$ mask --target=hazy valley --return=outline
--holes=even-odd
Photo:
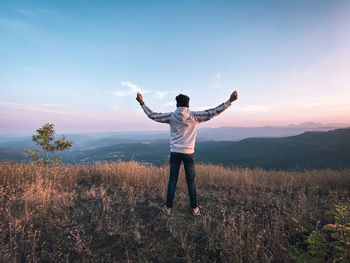
[[[310,123],[306,125],[278,127],[238,127],[204,128],[199,130],[196,146],[196,162],[203,163],[222,164],[227,166],[258,167],[269,169],[303,169],[344,168],[350,167],[350,128],[332,130],[335,126],[320,126]],[[160,165],[167,164],[169,153],[169,135],[167,131],[159,131],[157,132],[129,132],[90,134],[66,134],[68,138],[74,142],[72,149],[60,154],[64,162],[75,164],[82,163],[93,163],[97,161],[129,161],[133,160],[146,164]],[[26,161],[22,153],[25,148],[36,148],[31,141],[31,136],[20,137],[7,135],[0,137],[0,160]]]

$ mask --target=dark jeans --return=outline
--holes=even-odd
[[[178,176],[181,163],[183,160],[186,177],[187,184],[190,198],[190,202],[191,208],[197,207],[196,193],[195,178],[194,158],[194,154],[187,154],[181,153],[171,152],[170,159],[170,174],[168,186],[167,199],[166,205],[170,208],[173,207],[173,203]]]

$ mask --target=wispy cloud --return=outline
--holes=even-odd
[[[28,24],[27,24],[20,20],[12,19],[8,19],[1,17],[0,18],[0,27],[2,27],[14,29],[25,29],[29,28]]]
[[[25,16],[29,17],[33,17],[34,16],[34,12],[26,9],[18,9],[17,12],[22,15]]]
[[[20,15],[30,18],[38,17],[39,16],[46,15],[50,14],[51,15],[55,13],[57,13],[53,10],[41,8],[37,9],[25,9],[21,8],[16,10]]]
[[[138,90],[139,90],[139,86],[136,84],[134,84],[128,81],[121,81],[121,85],[126,86],[133,90],[133,91]]]
[[[245,105],[247,106],[242,106],[234,108],[233,109],[234,111],[239,112],[254,113],[252,114],[257,113],[268,112],[274,109],[275,108],[274,106],[264,105]]]
[[[165,112],[169,112],[174,111],[174,109],[176,105],[175,101],[171,101],[173,102],[169,102],[158,105],[154,105],[156,110],[156,111]],[[153,108],[153,105],[152,106]]]
[[[38,67],[29,66],[25,66],[24,68],[23,66],[23,70],[31,72],[38,72],[42,70],[43,69],[41,69]]]
[[[162,105],[162,106],[166,107],[175,106],[176,105],[175,101],[171,101],[173,102],[169,102]]]
[[[0,101],[0,107],[18,110],[27,111],[33,111],[46,113],[50,113],[62,115],[79,116],[93,116],[93,114],[92,114],[85,109],[78,108],[65,105],[59,105],[55,103],[25,103],[6,101]]]
[[[19,15],[13,16],[13,18],[4,17],[0,17],[0,28],[2,27],[6,29],[16,30],[27,31],[35,30],[36,26],[32,23],[31,22],[42,18],[47,19],[47,18],[52,19],[63,19],[63,16],[54,10],[44,9],[20,9],[16,10],[13,10]]]
[[[49,107],[53,107],[58,106],[56,104],[52,103],[35,103],[32,105],[40,106]]]
[[[0,105],[14,107],[22,106],[24,104],[20,103],[12,102],[4,101],[0,101]]]
[[[165,97],[167,93],[166,91],[158,91],[156,92],[155,93],[156,97],[161,98]]]
[[[309,102],[311,103],[307,103],[302,106],[306,107],[315,107],[323,105],[323,103],[319,102]]]
[[[59,114],[65,114],[67,113],[54,107],[56,105],[49,103],[27,103],[29,104],[23,103],[14,102],[4,101],[0,101],[0,106],[3,106],[9,108],[15,108],[25,110],[30,110],[44,112]]]
[[[3,17],[0,17],[0,26],[7,28],[18,29],[27,29],[31,28],[31,26],[28,22],[28,21],[41,16],[50,16],[50,18],[55,17],[57,17],[57,13],[53,10],[45,9],[18,9],[14,11],[19,15],[16,19],[12,18],[11,19]]]
[[[121,85],[125,87],[127,87],[121,90],[120,89],[112,91],[112,94],[118,97],[123,97],[132,95],[136,95],[137,92],[143,93],[147,93],[147,91],[143,90],[139,87],[139,85],[132,83],[128,81],[121,81]]]
[[[17,26],[17,27],[22,26],[22,27],[26,26],[26,27],[34,30],[40,27],[40,23],[46,23],[49,21],[54,21],[61,24],[66,24],[72,27],[78,24],[75,20],[71,19],[63,13],[56,9],[36,8],[21,8],[14,11],[18,14],[16,15],[18,19],[11,22]]]
[[[120,89],[116,89],[112,91],[113,96],[121,97],[132,96],[136,95],[137,91],[143,94],[149,94],[153,97],[158,99],[162,99],[170,92],[162,90],[147,89],[141,88],[141,86],[137,84],[133,83],[129,81],[121,81],[121,86],[124,86]]]
[[[348,111],[350,108],[350,107],[348,104],[344,104],[333,102],[311,102],[301,105],[305,108],[312,108],[309,110],[313,110],[322,109],[334,111]]]

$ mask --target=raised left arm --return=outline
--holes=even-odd
[[[231,105],[231,102],[229,100],[225,102],[214,108],[205,110],[203,111],[192,111],[192,113],[196,121],[199,123],[207,121],[218,115],[225,110]]]
[[[228,100],[224,103],[221,104],[215,108],[210,109],[203,111],[198,111],[192,112],[193,115],[197,122],[204,122],[209,120],[218,115],[228,108],[231,104],[233,102],[236,100],[237,100],[238,96],[237,91],[234,91],[230,96],[229,100]]]

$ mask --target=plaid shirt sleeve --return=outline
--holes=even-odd
[[[144,103],[141,107],[149,118],[157,122],[164,123],[170,123],[170,119],[171,113],[158,113],[154,112]]]
[[[218,115],[228,108],[230,105],[231,107],[231,103],[229,100],[224,103],[221,104],[215,108],[210,109],[202,111],[194,111],[192,112],[193,116],[197,122],[204,122],[209,120]]]

